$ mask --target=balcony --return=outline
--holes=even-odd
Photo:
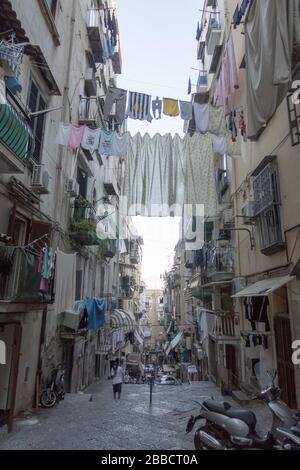
[[[34,148],[34,143],[33,134],[29,118],[17,100],[7,89],[7,99],[6,103],[0,103],[0,173],[24,173],[25,168],[24,164],[30,159]]]
[[[206,254],[206,272],[208,280],[212,282],[220,282],[233,279],[234,275],[234,248],[230,245],[208,248]]]
[[[208,27],[206,36],[207,52],[210,56],[211,55],[213,54],[216,46],[220,44],[221,35],[222,31],[221,29],[220,14],[216,12],[214,12],[210,14],[210,15],[208,23]]]
[[[94,59],[96,63],[100,63],[102,60],[103,47],[101,37],[102,39],[102,30],[100,20],[100,15],[99,10],[95,9],[89,9],[87,13],[87,30],[89,38]]]
[[[105,190],[108,196],[109,195],[115,196],[119,195],[119,189],[115,172],[115,168],[105,168],[104,171],[104,180],[103,182]]]
[[[117,43],[115,47],[115,51],[113,57],[112,56],[112,61],[113,69],[115,74],[121,74],[122,72],[122,60],[120,46],[119,38],[117,38]]]
[[[205,41],[199,41],[198,45],[197,54],[197,59],[203,61],[204,61],[205,57]]]
[[[215,314],[215,318],[210,329],[209,333],[212,338],[218,341],[228,342],[227,343],[239,341],[240,340],[240,336],[238,333],[239,326],[238,321],[238,317],[233,315],[216,316]]]
[[[105,258],[112,258],[116,255],[117,251],[117,240],[115,239],[105,238],[107,239],[103,239],[99,240],[99,251],[102,257]]]
[[[96,96],[97,94],[97,83],[94,69],[91,67],[89,68],[88,68],[85,74],[85,94],[88,96]]]
[[[91,96],[89,97],[85,96],[81,96],[79,106],[79,116],[78,118],[79,124],[86,125],[91,128],[102,127],[104,122],[101,108],[99,98],[95,96]]]
[[[72,243],[76,246],[95,246],[99,245],[101,241],[97,235],[96,230],[97,226],[95,214],[95,211],[91,203],[82,197],[76,198],[74,204],[74,212],[73,217],[70,223],[70,227],[69,236]]]
[[[52,292],[52,282],[49,286],[49,291],[44,293],[40,289],[41,274],[38,271],[39,256],[20,248],[14,247],[2,247],[0,249],[0,301],[4,302],[19,303],[50,303],[53,301]]]

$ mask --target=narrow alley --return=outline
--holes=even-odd
[[[199,407],[196,402],[205,397],[220,397],[220,392],[211,382],[196,382],[175,386],[154,386],[152,407],[149,406],[149,386],[129,384],[123,387],[124,394],[120,401],[114,401],[112,397],[112,389],[111,380],[100,384],[94,384],[83,394],[70,394],[54,408],[49,410],[41,409],[35,414],[30,413],[15,420],[13,433],[8,436],[0,433],[0,450],[155,450],[193,450],[193,433],[186,435],[185,430],[188,419],[193,414],[197,414]],[[269,427],[271,416],[267,408],[260,404],[252,406],[258,417],[258,429],[265,432]],[[232,402],[230,398],[226,401]]]

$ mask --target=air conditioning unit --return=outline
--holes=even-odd
[[[74,179],[69,179],[68,184],[68,191],[67,189],[68,194],[72,197],[75,197],[79,195],[79,186],[78,182]]]
[[[239,292],[245,288],[246,286],[246,278],[244,277],[237,277],[232,280],[233,293],[235,294]]]
[[[35,164],[33,166],[31,182],[31,190],[37,194],[49,194],[49,188],[51,176],[49,174],[46,170],[43,170],[43,165],[39,165]]]
[[[255,203],[254,201],[250,201],[245,205],[243,206],[241,210],[241,214],[243,218],[243,224],[246,225],[252,225],[253,223],[255,212]]]

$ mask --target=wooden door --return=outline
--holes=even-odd
[[[278,382],[282,391],[281,396],[282,400],[287,403],[290,408],[297,408],[295,385],[294,366],[291,360],[292,352],[291,346],[292,342],[291,333],[290,321],[287,315],[283,316],[275,316],[274,321],[275,339],[277,358]]]

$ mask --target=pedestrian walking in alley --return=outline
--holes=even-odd
[[[121,396],[123,379],[123,372],[122,368],[119,364],[119,361],[117,360],[114,365],[113,368],[113,392],[114,400],[116,400],[117,398],[117,393],[118,395],[118,400],[120,400]]]

